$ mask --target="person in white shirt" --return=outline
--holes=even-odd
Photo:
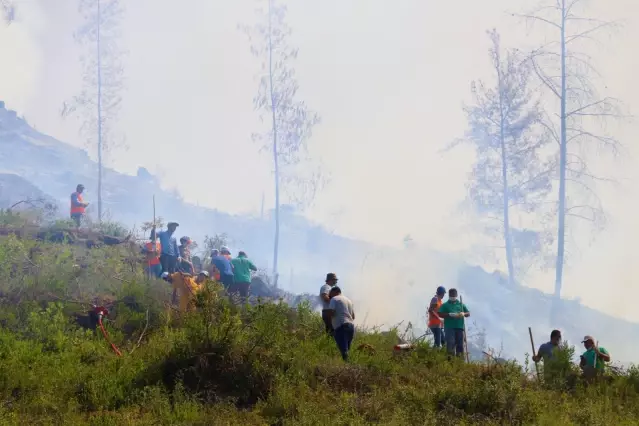
[[[320,289],[319,296],[321,300],[322,304],[322,318],[324,322],[325,326],[326,333],[333,336],[333,329],[331,319],[329,315],[329,305],[330,301],[329,294],[330,290],[337,284],[338,280],[336,274],[332,273],[328,273],[326,276],[325,283]]]
[[[335,286],[329,291],[330,302],[328,308],[332,323],[334,338],[344,361],[348,361],[348,355],[355,332],[354,322],[355,316],[352,302],[347,297],[342,295],[339,287]]]

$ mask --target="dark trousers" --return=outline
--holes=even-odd
[[[329,315],[330,310],[322,310],[322,319],[325,325],[325,330],[327,334],[333,335],[334,330],[333,330],[331,317]]]
[[[156,264],[152,265],[148,265],[146,269],[147,275],[148,273],[149,278],[160,278],[162,274],[162,268],[161,264]]]
[[[192,267],[190,263],[185,261],[183,261],[177,264],[177,269],[183,273],[194,274],[193,268]]]
[[[230,285],[228,292],[232,295],[240,294],[239,295],[242,303],[246,303],[248,297],[250,292],[250,282],[235,282]]]
[[[84,215],[81,213],[73,213],[71,214],[71,218],[75,223],[77,228],[78,226],[78,229],[81,225],[82,220]]]
[[[436,348],[440,348],[445,341],[445,336],[444,329],[440,327],[431,327],[430,330],[432,331],[434,340],[434,347]]]
[[[344,361],[348,361],[348,353],[350,349],[352,341],[354,337],[355,331],[354,325],[351,323],[346,323],[334,330],[334,338]]]
[[[229,275],[221,274],[220,276],[220,280],[226,290],[230,290],[234,283],[234,275]]]
[[[455,355],[463,358],[464,352],[464,329],[455,328],[453,329],[446,329],[445,333],[446,341],[446,345],[449,355]]]
[[[160,259],[160,260],[162,267],[163,272],[166,272],[173,273],[177,271],[177,258],[178,257],[165,254],[161,254]]]

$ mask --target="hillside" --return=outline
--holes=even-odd
[[[465,364],[458,360],[448,361],[443,353],[422,342],[409,352],[395,353],[392,348],[399,338],[395,332],[383,333],[358,329],[348,363],[343,362],[331,338],[325,335],[320,317],[303,304],[294,309],[282,303],[264,303],[254,306],[235,306],[214,283],[208,283],[196,300],[194,312],[182,315],[169,308],[170,290],[163,281],[146,281],[139,270],[132,270],[122,259],[126,253],[114,247],[75,252],[68,247],[8,237],[0,240],[0,400],[0,416],[3,425],[243,425],[472,425],[633,425],[639,417],[639,371],[610,372],[607,378],[587,383],[572,364],[561,361],[554,367],[552,379],[539,381],[528,366],[513,364]],[[105,320],[106,337],[96,325],[90,302],[106,306],[110,311]]]
[[[21,209],[45,206],[47,204],[55,205],[58,202],[53,198],[25,179],[15,174],[0,173],[0,208],[6,209],[8,208]]]
[[[523,286],[508,287],[497,277],[478,268],[470,266],[455,255],[417,247],[403,250],[377,246],[332,234],[316,224],[311,223],[287,207],[282,210],[280,284],[283,289],[297,293],[316,293],[326,272],[335,270],[341,278],[340,284],[356,303],[366,324],[390,327],[403,321],[411,321],[417,334],[423,334],[425,308],[435,288],[443,284],[447,287],[458,286],[473,311],[471,333],[486,332],[487,345],[499,350],[503,347],[503,355],[521,359],[530,346],[527,328],[532,325],[537,345],[545,340],[552,328],[561,328],[572,342],[578,342],[585,333],[600,336],[617,360],[632,361],[639,350],[639,343],[627,340],[625,336],[639,335],[639,326],[601,313],[571,301],[564,301],[562,309],[566,319],[559,324],[548,324],[549,295]],[[69,195],[80,181],[86,185],[88,200],[95,194],[97,168],[86,152],[38,132],[17,115],[0,104],[0,207],[7,206],[23,197],[43,197],[57,202],[63,215],[67,210]],[[166,219],[181,222],[179,233],[201,241],[206,234],[226,233],[230,236],[232,248],[245,250],[262,267],[267,268],[271,260],[273,221],[269,213],[265,218],[228,214],[217,210],[190,205],[162,189],[158,180],[141,167],[136,176],[122,174],[110,169],[105,170],[105,204],[111,218],[131,226],[150,220],[152,215],[151,200],[155,193],[158,214]]]

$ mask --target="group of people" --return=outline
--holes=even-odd
[[[603,347],[599,346],[597,341],[591,335],[586,335],[581,342],[584,346],[585,351],[580,356],[580,367],[586,377],[591,377],[604,372],[607,364],[611,362],[611,357],[608,351]],[[562,337],[560,330],[553,330],[550,335],[550,339],[548,342],[541,344],[537,352],[532,358],[535,363],[543,361],[545,367],[552,367],[549,365],[558,359],[558,351],[560,348]],[[545,368],[544,373],[548,379],[555,371],[551,368]]]
[[[465,343],[465,319],[471,315],[467,307],[458,296],[457,290],[451,288],[448,292],[448,301],[442,302],[446,294],[446,289],[440,285],[431,301],[428,310],[428,326],[432,332],[435,348],[445,345],[450,356],[462,356],[467,349]],[[611,360],[609,352],[598,344],[592,336],[588,335],[581,342],[584,346],[585,350],[580,357],[580,366],[585,375],[589,376],[603,372],[606,366]],[[539,350],[532,358],[535,363],[542,361],[546,364],[556,360],[562,337],[560,330],[553,330],[547,343],[540,345]],[[545,369],[546,374],[552,374],[552,368]]]
[[[174,234],[180,224],[176,222],[168,222],[166,231],[156,232],[155,226],[151,230],[150,241],[145,244],[143,250],[146,256],[146,272],[149,277],[163,278],[168,281],[177,283],[177,288],[191,289],[185,293],[194,293],[195,285],[211,277],[222,284],[229,294],[238,294],[244,302],[249,295],[252,272],[256,272],[257,268],[244,251],[239,251],[237,257],[233,258],[229,248],[225,246],[211,251],[211,261],[209,265],[203,268],[201,264],[195,264],[191,255],[192,240],[187,236],[181,237],[179,247]],[[174,290],[174,299],[180,291]]]
[[[347,361],[352,342],[355,334],[355,327],[354,325],[355,315],[352,301],[342,294],[341,288],[337,286],[338,279],[335,273],[328,273],[325,280],[325,284],[321,286],[319,294],[322,304],[322,318],[324,322],[326,333],[333,337],[344,361]]]
[[[428,311],[428,326],[432,333],[434,338],[434,346],[439,349],[445,343],[449,355],[454,356],[462,357],[466,351],[465,338],[465,318],[470,317],[470,312],[466,306],[458,296],[458,291],[452,287],[448,292],[448,301],[442,302],[446,294],[446,289],[442,286],[437,288],[435,296],[431,299]]]
[[[143,246],[146,257],[146,273],[151,277],[161,278],[173,284],[174,291],[173,296],[175,303],[178,298],[181,311],[188,309],[189,303],[204,281],[212,277],[223,285],[230,294],[238,294],[245,301],[250,292],[251,273],[258,270],[243,250],[239,251],[237,257],[233,258],[229,249],[225,246],[211,251],[211,262],[207,271],[198,265],[197,271],[192,258],[190,248],[192,241],[188,236],[181,237],[179,247],[174,234],[179,226],[178,222],[169,222],[165,231],[157,232],[154,226],[151,231],[150,240]],[[446,289],[440,285],[431,301],[428,310],[428,326],[432,333],[435,347],[440,349],[444,344],[449,355],[463,357],[466,351],[465,326],[465,318],[470,317],[470,312],[458,296],[457,289],[451,288],[448,292],[448,299],[445,303]],[[328,273],[319,294],[322,304],[322,316],[326,332],[334,338],[343,359],[347,361],[349,352],[355,334],[353,302],[341,293],[336,274]],[[586,375],[603,371],[611,359],[607,350],[599,345],[592,336],[585,336],[582,342],[586,351],[580,356],[580,366]],[[532,358],[535,363],[542,361],[546,364],[556,358],[556,353],[561,341],[561,331],[552,330],[549,341],[541,345],[537,353]],[[71,195],[70,216],[79,228],[89,202],[83,200],[84,185],[79,184]]]

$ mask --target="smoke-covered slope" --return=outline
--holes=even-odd
[[[565,314],[560,324],[549,324],[550,295],[521,286],[509,288],[503,280],[478,268],[470,267],[453,255],[430,250],[409,249],[403,250],[381,247],[335,235],[295,214],[289,207],[282,210],[280,286],[295,293],[316,293],[326,272],[333,271],[342,277],[340,284],[355,302],[359,312],[358,320],[367,324],[391,326],[403,320],[412,322],[418,330],[425,328],[424,313],[429,300],[437,285],[458,286],[471,310],[471,337],[484,328],[489,345],[499,350],[502,345],[505,355],[521,358],[525,351],[531,351],[527,327],[532,326],[537,344],[542,343],[553,328],[561,328],[568,339],[577,343],[584,334],[593,334],[619,359],[629,361],[639,346],[631,337],[639,335],[639,326],[593,310],[573,301],[563,301],[561,310]],[[6,175],[0,179],[2,208],[26,195],[50,197],[59,203],[62,213],[66,214],[69,196],[79,182],[87,186],[87,199],[94,202],[97,186],[97,166],[85,152],[39,132],[0,103],[0,172]],[[104,201],[111,218],[131,226],[152,219],[152,195],[155,193],[157,213],[166,219],[181,222],[179,233],[201,241],[205,234],[228,233],[235,249],[245,249],[261,267],[267,268],[271,259],[273,221],[271,217],[262,218],[234,215],[185,203],[173,194],[162,190],[157,179],[141,168],[137,176],[126,175],[107,168],[104,177]]]
[[[123,174],[107,168],[104,172],[104,190],[103,199],[107,218],[125,223],[130,226],[151,220],[153,215],[152,200],[155,194],[157,214],[167,220],[180,222],[179,235],[188,235],[196,241],[202,242],[204,236],[225,233],[229,235],[232,249],[245,249],[261,267],[267,268],[270,262],[273,236],[273,220],[270,214],[263,218],[247,216],[232,215],[213,209],[195,206],[184,202],[174,194],[162,189],[157,179],[143,168],[139,169],[137,176]],[[29,182],[43,193],[50,195],[60,205],[62,214],[66,214],[70,196],[79,182],[86,186],[86,199],[92,203],[87,214],[95,214],[97,186],[97,164],[89,158],[86,152],[38,132],[14,112],[5,108],[4,103],[0,103],[0,173],[17,175]],[[281,211],[282,220],[280,250],[280,286],[287,288],[294,280],[296,292],[313,291],[325,271],[334,270],[342,271],[352,269],[360,259],[359,254],[352,257],[350,253],[362,253],[369,245],[335,235],[295,214],[291,208],[284,206]]]

